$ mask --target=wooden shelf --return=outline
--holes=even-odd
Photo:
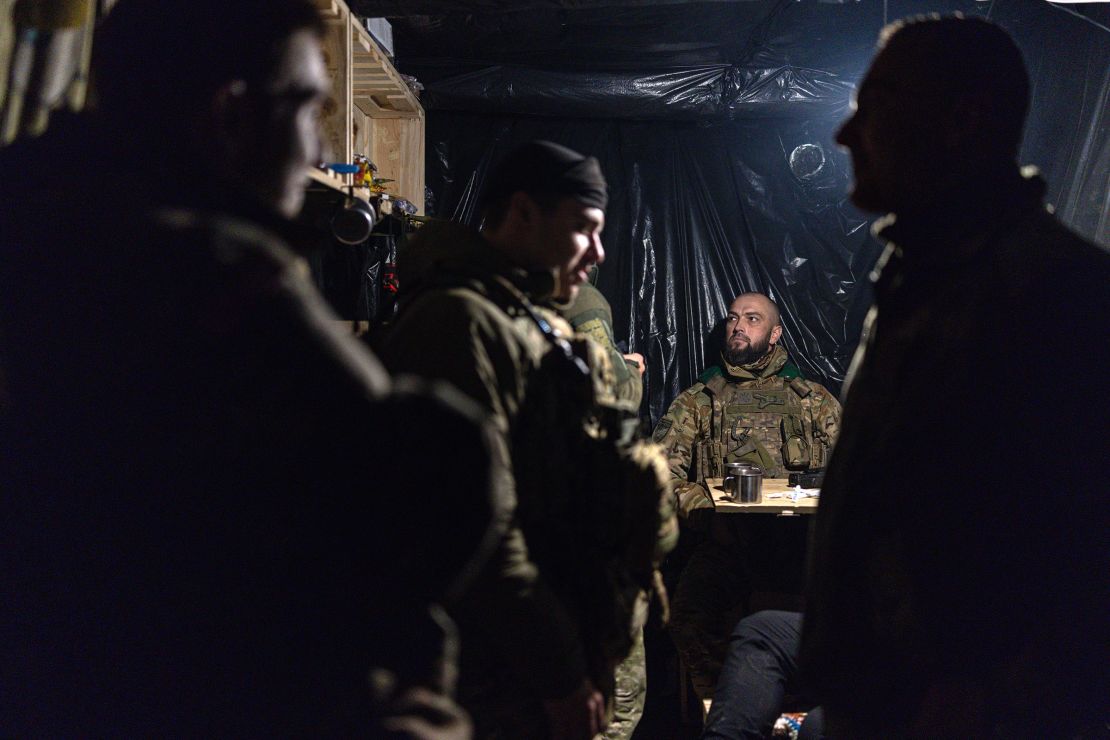
[[[359,25],[352,24],[352,78],[351,82],[353,102],[366,115],[375,118],[423,118],[423,111],[415,96],[367,32]]]
[[[308,178],[317,183],[345,192],[347,188],[348,183],[346,183],[343,177],[329,171],[325,172],[316,168],[309,167],[306,171]]]
[[[341,17],[340,3],[335,0],[315,0],[315,6],[319,9],[321,16],[327,19],[336,19]]]
[[[368,187],[359,186],[351,188],[349,182],[350,176],[337,174],[331,171],[324,171],[311,167],[306,170],[307,177],[313,183],[324,186],[342,193],[351,195],[370,203],[371,192]]]
[[[377,166],[377,177],[392,180],[386,187],[391,196],[407,199],[422,213],[424,206],[424,112],[417,98],[366,30],[363,23],[342,0],[315,0],[328,29],[324,42],[325,58],[334,93],[325,106],[321,122],[324,162],[352,162],[355,154],[363,154]]]

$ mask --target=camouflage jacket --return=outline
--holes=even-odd
[[[615,377],[615,393],[618,399],[627,401],[638,409],[642,399],[643,387],[640,371],[627,363],[617,347],[612,328],[612,310],[608,302],[598,289],[590,283],[580,285],[576,299],[568,306],[560,311],[576,332],[586,335],[600,346],[607,355]]]
[[[590,484],[585,474],[601,467],[574,455],[583,433],[601,438],[611,434],[610,420],[628,411],[612,394],[616,383],[603,351],[587,338],[575,338],[569,324],[543,304],[554,286],[551,274],[526,273],[512,264],[471,229],[448,223],[427,224],[397,261],[402,290],[400,314],[382,356],[393,370],[449,381],[485,408],[499,432],[501,471],[514,493],[507,529],[488,569],[459,610],[458,618],[464,646],[460,693],[465,701],[469,684],[477,675],[499,687],[489,693],[549,699],[571,693],[588,674],[597,684],[600,647],[591,637],[589,615],[602,612],[577,590],[579,583],[595,582],[597,548],[581,545],[602,529],[591,525],[598,515],[611,519],[626,508],[587,503],[585,513],[572,492]],[[676,529],[665,459],[655,445],[642,446],[630,456],[647,455],[642,482],[660,489],[651,511],[634,513],[647,535],[629,545],[629,558],[643,564],[648,556],[657,561],[674,542]],[[654,569],[650,563],[632,576],[638,589],[650,584]],[[594,588],[593,595],[606,598],[605,588]],[[601,445],[587,451],[605,457]],[[614,485],[610,489],[615,497],[624,489]]]
[[[786,349],[776,345],[772,351],[755,363],[737,368],[722,361],[722,368],[711,368],[697,384],[679,394],[655,427],[654,439],[667,453],[681,515],[688,515],[691,510],[713,506],[704,479],[722,477],[725,462],[750,461],[760,465],[768,477],[784,477],[789,470],[815,470],[824,468],[839,429],[841,409],[837,400],[821,385],[800,378],[793,366],[788,366]]]

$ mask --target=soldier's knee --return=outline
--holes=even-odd
[[[736,624],[731,636],[731,640],[751,640],[755,641],[778,640],[785,636],[791,636],[800,633],[801,614],[794,612],[771,610],[764,610],[745,617]]]

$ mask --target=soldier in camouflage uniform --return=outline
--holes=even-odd
[[[403,294],[400,314],[383,354],[392,369],[450,381],[486,409],[499,433],[502,472],[514,494],[505,532],[484,572],[456,610],[462,641],[459,699],[472,714],[479,738],[590,738],[604,730],[616,691],[614,668],[633,651],[660,560],[678,537],[666,459],[656,445],[618,440],[621,415],[628,416],[632,406],[615,398],[616,379],[598,345],[579,337],[550,306],[572,299],[592,264],[604,259],[599,234],[604,221],[605,185],[596,161],[547,142],[534,142],[510,154],[492,176],[484,200],[485,225],[481,233],[455,224],[427,224],[398,259]]]
[[[616,396],[638,408],[642,400],[643,390],[642,378],[645,368],[643,355],[636,353],[621,353],[617,347],[612,327],[612,309],[604,296],[594,285],[597,273],[596,269],[591,275],[591,281],[580,286],[576,298],[560,312],[576,332],[587,336],[599,345],[607,354],[616,376]]]
[[[841,410],[838,401],[821,385],[803,379],[778,342],[782,332],[778,308],[769,298],[756,292],[738,296],[729,308],[720,366],[710,367],[696,384],[679,395],[656,426],[653,438],[666,449],[675,485],[679,514],[688,524],[701,529],[713,503],[705,479],[724,477],[724,463],[745,461],[759,465],[767,478],[785,477],[789,471],[823,470],[838,431]],[[735,621],[729,617],[746,597],[747,579],[743,566],[741,522],[736,518],[715,523],[712,536],[697,546],[682,575],[674,600],[670,630],[699,697],[711,698],[724,658],[728,634]]]
[[[639,353],[621,354],[617,348],[612,327],[612,311],[606,298],[594,285],[598,272],[596,268],[590,273],[590,281],[580,286],[576,297],[569,305],[560,309],[560,313],[577,333],[593,340],[605,354],[606,366],[612,368],[613,381],[610,387],[616,398],[638,408],[642,400],[644,361]],[[605,740],[623,740],[631,737],[643,714],[647,691],[646,661],[642,630],[640,630],[631,654],[617,666],[615,673],[615,688],[613,717],[603,736]]]

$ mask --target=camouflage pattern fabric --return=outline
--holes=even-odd
[[[712,697],[727,653],[729,637],[736,623],[743,615],[744,603],[750,588],[750,575],[735,546],[710,539],[695,549],[683,572],[672,602],[672,615],[669,631],[696,694],[703,699]]]
[[[642,385],[639,372],[626,364],[613,339],[611,310],[604,296],[590,283],[580,285],[576,301],[559,312],[576,333],[576,338],[586,338],[594,349],[590,368],[597,368],[594,374],[596,389],[600,399],[625,402],[629,411],[635,412],[642,398]],[[630,654],[615,667],[611,722],[601,737],[607,740],[626,740],[632,736],[643,714],[647,690],[646,662],[643,641],[642,623],[646,618],[646,613],[636,620],[637,628]],[[663,524],[656,539],[660,550],[653,556],[657,563],[677,542],[677,524],[670,495],[661,500],[659,521]]]
[[[637,635],[631,654],[616,667],[615,676],[614,708],[610,724],[600,737],[606,740],[626,740],[632,736],[643,714],[647,691],[646,660],[642,629]]]
[[[555,367],[537,383],[556,392],[545,394],[551,409],[538,415],[550,418],[557,414],[591,417],[585,426],[585,434],[572,433],[562,440],[553,428],[538,426],[523,428],[513,442],[525,460],[517,481],[543,493],[534,500],[543,506],[521,505],[521,522],[538,563],[547,567],[557,592],[566,594],[566,602],[580,605],[579,623],[588,644],[600,652],[587,651],[595,683],[611,701],[612,711],[624,733],[613,737],[628,737],[641,716],[646,687],[642,657],[635,654],[646,618],[649,594],[662,584],[656,571],[664,556],[676,545],[678,533],[668,466],[659,446],[634,437],[635,419],[632,405],[614,397],[613,375],[608,355],[589,338],[574,334],[569,341],[573,352],[589,364],[592,400],[572,391],[574,378],[558,377]],[[550,463],[564,459],[576,460],[575,472],[557,474]],[[571,332],[564,319],[544,312],[544,317],[557,332]],[[578,542],[576,558],[565,555],[567,542]],[[560,519],[574,524],[569,529],[551,525]],[[589,408],[574,412],[574,403],[586,403]]]
[[[725,462],[749,461],[760,466],[768,478],[785,477],[789,470],[814,470],[824,468],[838,432],[841,410],[838,401],[822,386],[787,373],[788,352],[778,345],[756,362],[739,368],[722,362],[722,371],[678,395],[657,425],[653,437],[665,449],[674,483],[679,516],[697,528],[705,521],[690,515],[700,510],[708,512],[714,507],[704,480],[723,477]],[[743,536],[736,521],[718,522],[711,537],[697,547],[683,571],[674,599],[670,632],[696,692],[703,698],[711,698],[724,659],[728,636],[747,596],[749,581],[742,552]]]
[[[629,365],[617,347],[612,328],[612,310],[607,300],[595,286],[589,283],[580,284],[578,294],[574,301],[560,312],[578,334],[588,337],[601,347],[607,355],[615,376],[614,392],[617,398],[628,402],[638,409],[642,399],[643,389],[642,380],[639,370]]]
[[[724,365],[724,373],[703,383],[699,382],[676,397],[655,428],[653,439],[665,449],[673,476],[679,515],[687,518],[693,510],[713,507],[704,482],[706,478],[722,477],[725,462],[751,461],[761,466],[767,477],[784,477],[789,470],[823,469],[839,429],[840,404],[824,387],[814,382],[778,375],[789,359],[785,350],[777,344],[770,353],[751,365],[743,367]]]

